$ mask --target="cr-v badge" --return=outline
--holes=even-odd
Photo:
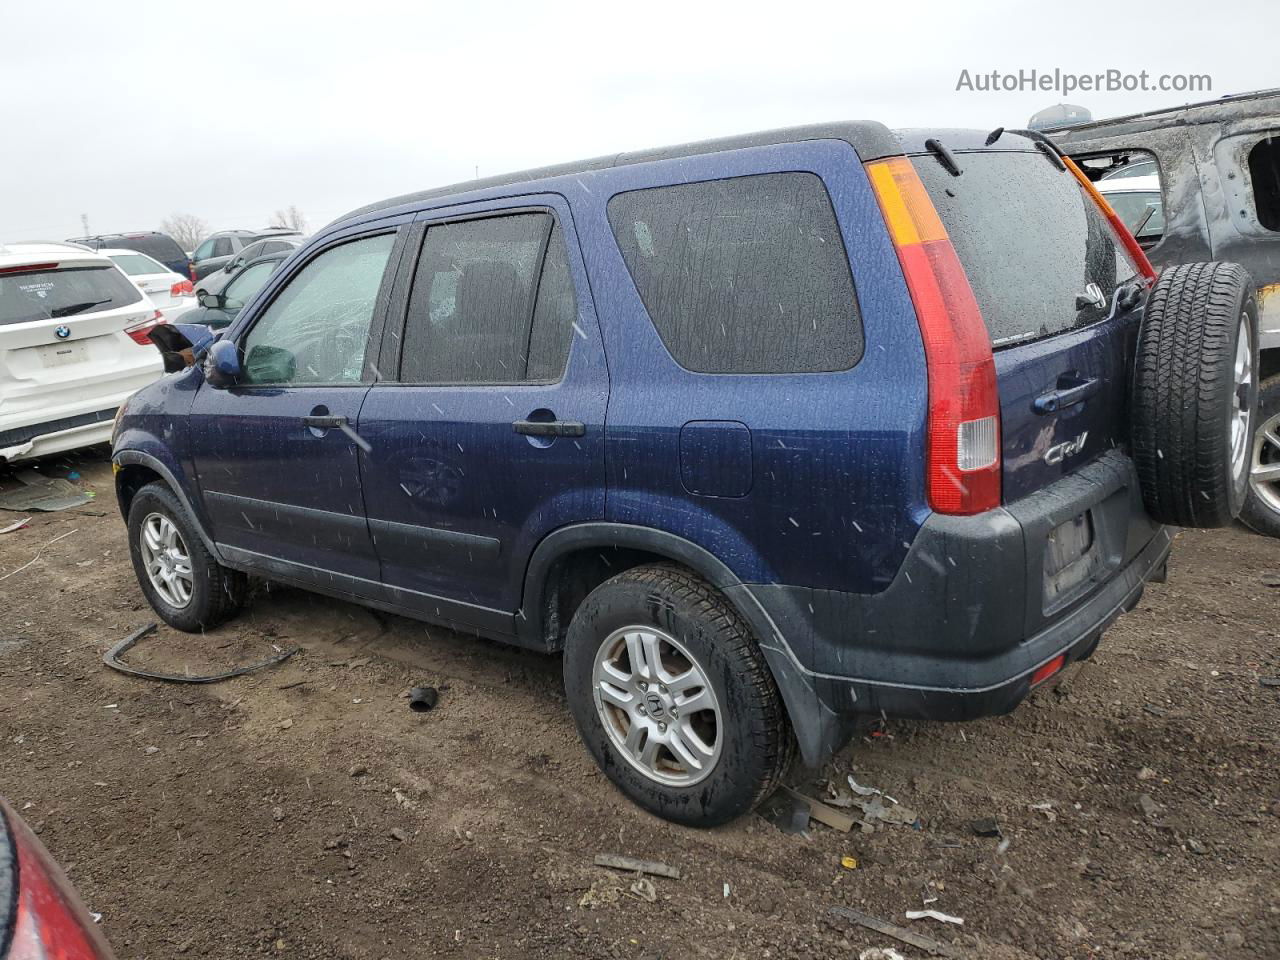
[[[1069,457],[1083,451],[1089,431],[1084,431],[1075,438],[1049,448],[1044,455],[1044,460],[1047,464],[1054,465],[1059,464]]]

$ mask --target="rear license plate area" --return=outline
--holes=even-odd
[[[56,368],[82,362],[88,358],[88,348],[86,343],[81,342],[51,344],[39,348],[39,354],[42,365],[46,368]]]
[[[1091,510],[1086,511],[1050,530],[1046,540],[1043,565],[1044,575],[1044,598],[1046,610],[1051,608],[1093,578],[1102,565],[1101,551],[1097,547]]]

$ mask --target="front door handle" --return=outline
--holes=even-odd
[[[556,437],[560,436],[575,437],[585,436],[585,426],[582,422],[557,420],[546,421],[516,420],[512,425],[515,433],[531,436],[547,436]]]
[[[1067,378],[1061,378],[1057,388],[1039,396],[1033,401],[1033,411],[1040,415],[1048,415],[1081,403],[1098,392],[1101,386],[1101,379],[1095,378],[1063,382]]]
[[[348,418],[344,416],[324,415],[309,415],[302,418],[303,425],[311,428],[324,430],[331,429],[340,429],[345,427],[348,423]]]

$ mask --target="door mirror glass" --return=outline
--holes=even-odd
[[[198,298],[200,306],[211,309],[220,309],[223,303],[221,294],[202,293]]]
[[[220,389],[224,389],[234,386],[240,381],[242,373],[238,349],[233,342],[219,339],[212,344],[205,355],[204,370],[206,379],[211,386]]]

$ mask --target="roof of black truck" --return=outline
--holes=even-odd
[[[1085,140],[1096,137],[1129,134],[1174,125],[1190,125],[1231,121],[1243,119],[1280,116],[1280,87],[1214,99],[1071,125],[1047,128],[1043,131],[1056,141]]]

